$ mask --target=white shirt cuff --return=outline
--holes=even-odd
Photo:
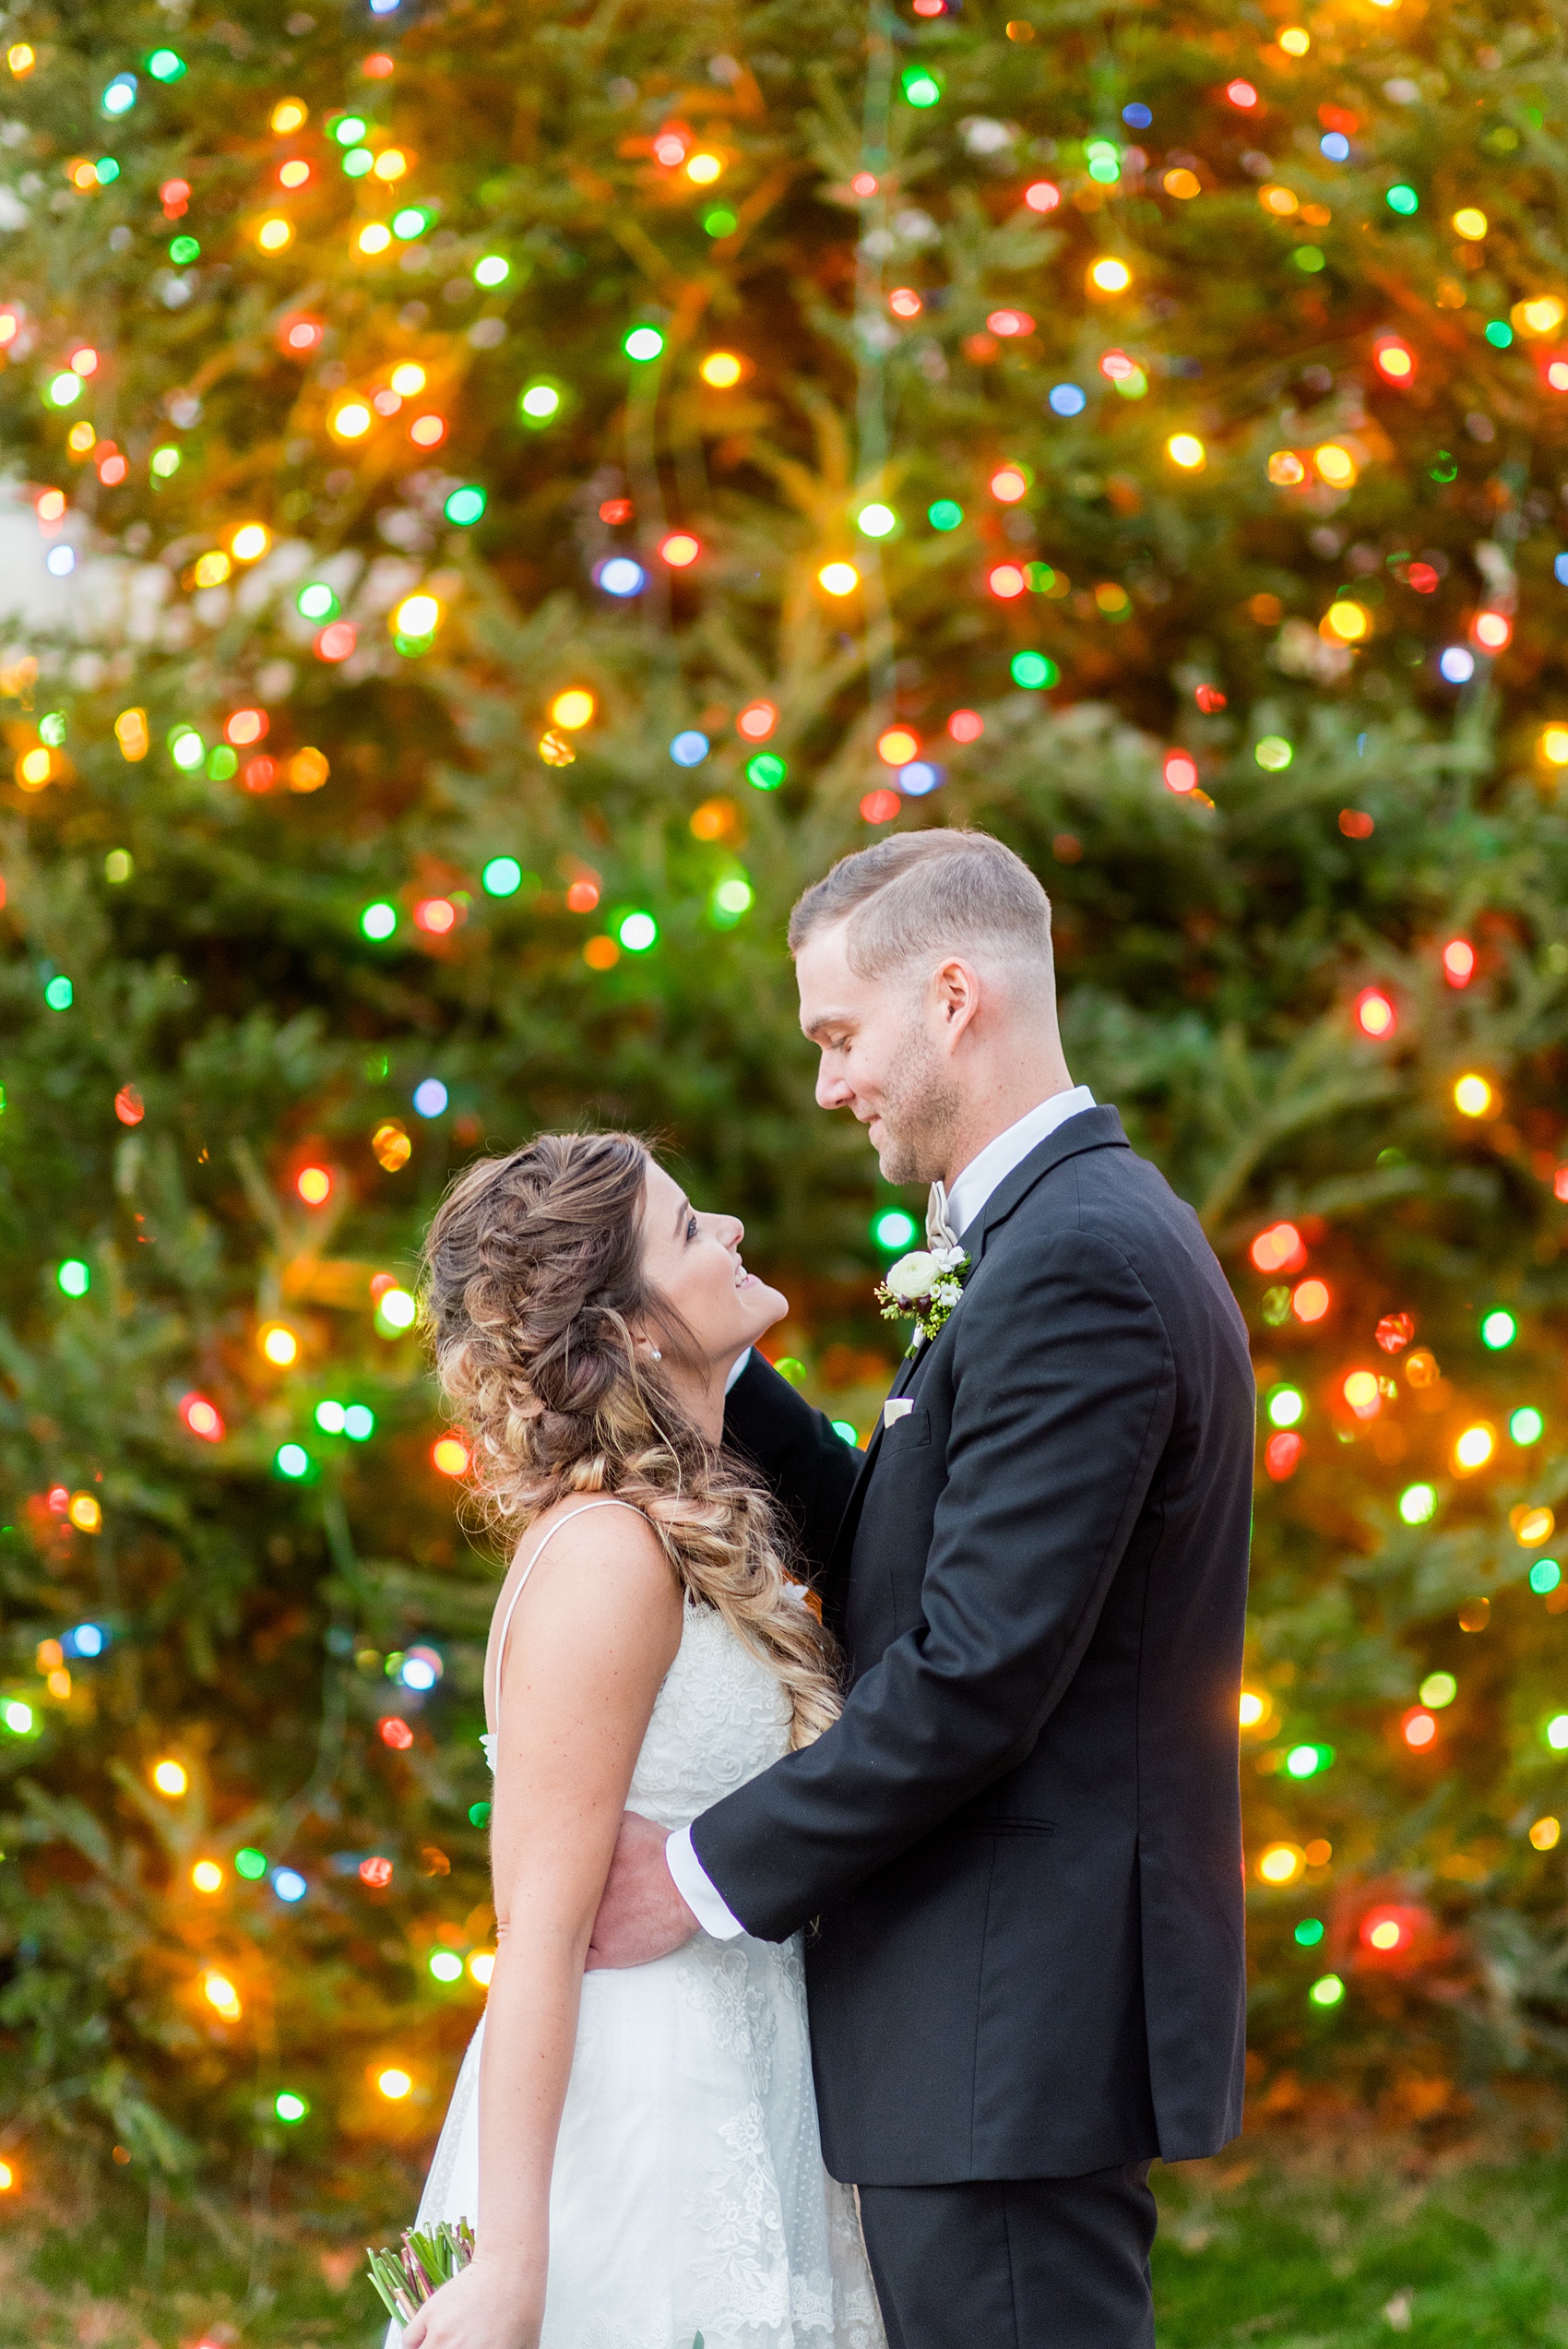
[[[676,1889],[704,1932],[715,1938],[727,1940],[742,1935],[746,1929],[728,1907],[707,1876],[695,1852],[689,1828],[671,1834],[665,1844],[665,1859]]]

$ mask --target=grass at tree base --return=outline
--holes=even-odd
[[[1568,2128],[1534,2130],[1543,2150],[1525,2159],[1479,2131],[1443,2145],[1429,2132],[1388,2130],[1340,2121],[1331,2125],[1259,2131],[1218,2159],[1154,2172],[1162,2214],[1154,2273],[1160,2349],[1207,2349],[1259,2342],[1273,2349],[1388,2349],[1408,2332],[1414,2349],[1556,2349],[1568,2336]],[[16,2212],[0,2255],[0,2349],[185,2349],[196,2341],[233,2349],[374,2349],[385,2327],[363,2273],[362,2242],[392,2240],[394,2223],[331,2217],[271,2240],[261,2289],[248,2288],[247,2260],[235,2263],[211,2238],[171,2219],[159,2283],[148,2283],[145,2219],[133,2219],[128,2201],[120,2210]]]

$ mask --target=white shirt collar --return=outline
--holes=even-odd
[[[980,1213],[993,1193],[1028,1154],[1068,1119],[1096,1105],[1092,1091],[1080,1084],[1039,1104],[992,1140],[962,1170],[947,1196],[948,1220],[953,1230],[961,1236]]]

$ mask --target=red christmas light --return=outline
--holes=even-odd
[[[1279,1222],[1259,1233],[1252,1244],[1249,1253],[1253,1266],[1263,1274],[1292,1273],[1302,1269],[1307,1261],[1307,1252],[1297,1226],[1288,1222]]]
[[[1356,1021],[1362,1034],[1372,1041],[1384,1041],[1394,1032],[1396,1023],[1395,1008],[1385,994],[1374,987],[1368,987],[1357,996],[1354,1008]]]
[[[765,699],[749,704],[738,713],[735,722],[737,732],[749,742],[762,742],[769,737],[778,723],[778,712],[775,705]]]
[[[871,824],[882,824],[891,821],[898,813],[904,803],[898,793],[881,787],[865,794],[860,805],[860,811],[863,820]]]
[[[1417,366],[1416,356],[1407,343],[1397,337],[1388,336],[1380,339],[1374,346],[1373,354],[1374,362],[1384,380],[1402,388],[1414,381]]]
[[[677,531],[668,535],[659,544],[659,553],[665,563],[673,568],[685,568],[695,563],[701,552],[700,542],[688,532]]]
[[[946,722],[946,731],[952,741],[966,745],[980,739],[984,732],[984,721],[979,712],[968,709],[959,709],[951,713]]]
[[[126,1084],[116,1092],[113,1104],[117,1120],[127,1127],[133,1127],[140,1123],[145,1116],[145,1103],[138,1091],[134,1085]]]
[[[1024,593],[1027,584],[1024,573],[1016,565],[1004,563],[994,566],[988,575],[987,584],[991,592],[1002,600],[1011,600]]]
[[[1291,1295],[1291,1310],[1301,1322],[1310,1325],[1321,1320],[1329,1311],[1332,1301],[1332,1294],[1327,1284],[1314,1278],[1301,1282]]]
[[[1271,1481],[1283,1482],[1294,1473],[1300,1462],[1304,1449],[1303,1438],[1294,1431],[1277,1431],[1269,1437],[1264,1451],[1264,1467]]]
[[[1061,204],[1061,192],[1056,185],[1046,179],[1030,184],[1024,192],[1024,202],[1028,209],[1042,213],[1053,210]]]
[[[379,1735],[386,1745],[396,1751],[406,1751],[413,1744],[413,1733],[408,1723],[399,1717],[394,1715],[382,1718],[377,1724]]]
[[[1251,111],[1257,108],[1260,102],[1258,90],[1249,82],[1239,78],[1230,81],[1226,87],[1225,95],[1232,105],[1242,111]]]
[[[1171,749],[1166,753],[1162,767],[1162,779],[1167,789],[1179,795],[1184,795],[1194,791],[1198,784],[1198,769],[1192,755],[1178,749]]]
[[[181,1419],[192,1434],[205,1440],[215,1443],[221,1440],[225,1433],[225,1425],[220,1413],[206,1397],[193,1390],[183,1397],[178,1407]]]
[[[1477,958],[1473,945],[1465,937],[1455,937],[1443,945],[1442,961],[1446,983],[1455,989],[1462,989],[1468,984],[1475,972]]]

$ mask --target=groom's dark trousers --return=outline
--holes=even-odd
[[[1114,1110],[1094,1107],[1066,1121],[1012,1172],[966,1234],[965,1294],[945,1328],[902,1369],[888,1413],[861,1459],[757,1358],[730,1395],[726,1438],[758,1466],[779,1498],[848,1663],[849,1697],[832,1729],[701,1815],[693,1847],[718,1891],[752,1934],[778,1940],[803,1927],[816,2084],[827,2167],[860,2188],[868,2244],[894,2349],[1141,2349],[1154,2338],[1146,2271],[1154,2223],[1146,2164],[1214,2153],[1240,2128],[1244,1989],[1237,1734],[1255,1404],[1244,1325],[1194,1216],[1128,1145]]]

